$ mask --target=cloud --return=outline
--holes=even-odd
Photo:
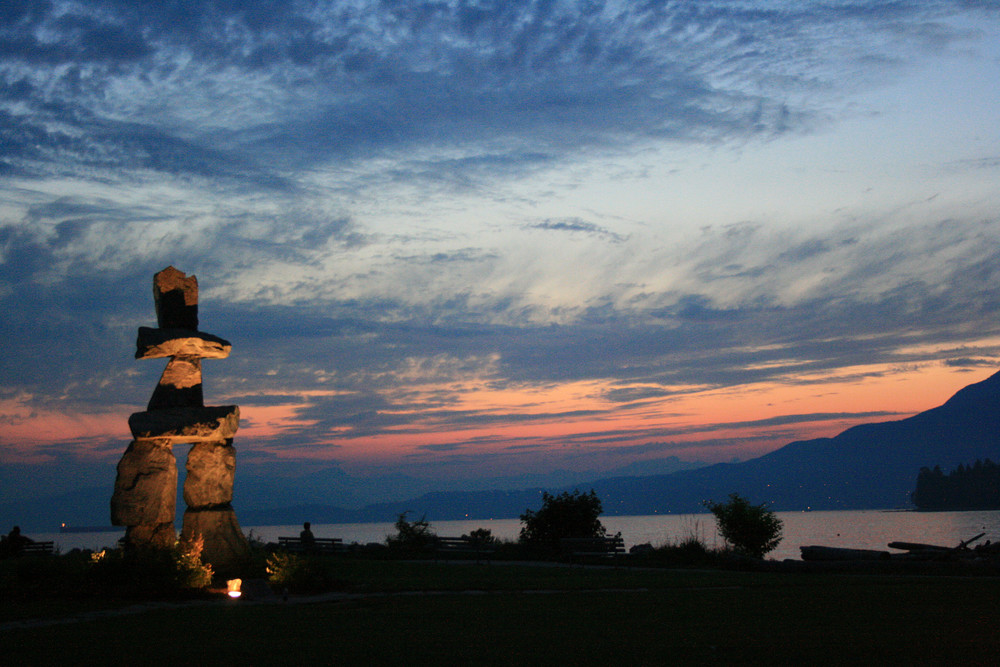
[[[974,369],[997,357],[999,252],[992,179],[997,159],[975,144],[920,134],[956,118],[944,110],[925,126],[908,126],[881,96],[923,86],[925,70],[978,65],[992,41],[992,3],[930,2],[619,3],[518,0],[511,2],[148,2],[5,2],[0,25],[0,332],[9,348],[0,359],[0,389],[17,388],[33,409],[104,415],[143,405],[163,366],[132,360],[135,328],[155,321],[148,281],[169,263],[202,279],[202,327],[235,343],[231,359],[206,364],[206,398],[283,412],[273,427],[259,416],[255,454],[333,452],[347,462],[351,444],[445,430],[470,436],[459,442],[421,442],[415,453],[496,462],[504,445],[528,459],[564,445],[583,456],[595,445],[650,456],[645,444],[708,431],[617,422],[646,409],[677,417],[671,403],[714,388],[769,383],[794,385],[863,378],[922,363]],[[769,429],[866,417],[833,408],[743,421],[715,420],[704,428]],[[950,149],[912,169],[906,148],[939,144]],[[587,422],[586,434],[523,435],[534,427]],[[810,177],[827,199],[810,200]],[[751,439],[719,439],[726,448]]]
[[[550,219],[527,226],[529,229],[573,233],[578,233],[596,236],[597,237],[603,237],[613,242],[621,242],[625,240],[625,237],[610,230],[577,218],[556,220]]]
[[[416,448],[419,450],[437,452],[445,452],[456,451],[464,449],[465,445],[461,443],[445,443],[443,444],[435,444],[421,445]]]
[[[439,154],[424,161],[423,173],[439,175],[529,165],[587,147],[603,147],[643,138],[690,140],[791,132],[816,122],[827,110],[792,100],[801,90],[832,85],[846,67],[861,76],[872,59],[899,60],[911,52],[970,38],[936,20],[958,10],[945,3],[916,3],[783,6],[759,10],[709,2],[690,7],[523,1],[475,7],[460,3],[275,4],[271,2],[143,5],[108,0],[104,2],[19,5],[5,24],[4,151],[0,157],[9,168],[34,169],[56,157],[68,168],[131,166],[193,176],[250,180],[258,187],[289,188],[281,171],[423,146],[463,146],[467,155],[448,160]],[[201,115],[208,108],[227,109],[225,114]]]
[[[945,365],[962,369],[975,368],[994,368],[998,365],[996,358],[951,358],[944,361]]]

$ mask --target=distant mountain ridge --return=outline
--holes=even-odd
[[[756,502],[769,502],[777,511],[899,508],[908,507],[920,467],[939,465],[944,469],[981,459],[1000,460],[1000,372],[982,381],[965,387],[940,406],[902,420],[857,425],[833,437],[794,442],[764,456],[741,463],[721,464],[663,475],[599,479],[576,488],[594,489],[603,501],[606,515],[634,515],[701,512],[704,499],[722,499],[734,491]],[[391,521],[402,511],[433,520],[512,518],[540,505],[541,488],[518,491],[466,492],[438,492],[395,503],[381,503],[356,510],[311,506],[309,519],[314,522]],[[291,523],[302,520],[304,508],[286,508],[240,514],[244,523]]]
[[[996,458],[1000,452],[1000,372],[981,382],[963,388],[943,405],[902,420],[857,425],[833,437],[794,442],[759,458],[736,464],[721,464],[653,479],[637,480],[612,479],[595,481],[594,488],[604,499],[608,513],[699,512],[702,499],[721,499],[734,491],[771,504],[775,510],[908,508],[920,467],[939,465],[947,469],[981,458]]]
[[[590,482],[546,489],[551,492],[594,489],[603,501],[606,515],[635,515],[704,512],[702,501],[723,499],[734,491],[756,502],[770,502],[775,510],[911,508],[910,499],[920,467],[939,465],[946,470],[981,459],[1000,461],[1000,372],[987,379],[965,387],[940,406],[902,420],[864,424],[847,429],[835,437],[794,442],[761,457],[740,463],[720,464],[665,474],[603,478]],[[242,526],[312,523],[391,522],[403,511],[415,518],[425,515],[429,521],[516,518],[527,509],[540,507],[542,487],[517,490],[473,491],[438,491],[401,501],[370,504],[358,509],[347,509],[316,501],[313,493],[294,505],[260,506],[261,501],[272,496],[266,493],[243,495],[236,506]],[[110,490],[106,484],[49,496],[30,502],[0,502],[0,515],[35,530],[57,530],[59,523],[82,524],[99,523],[105,518]]]

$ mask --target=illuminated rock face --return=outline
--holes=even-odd
[[[242,533],[234,511],[228,503],[216,509],[199,509],[189,508],[184,512],[182,536],[185,540],[200,534],[204,539],[204,545],[202,553],[202,560],[211,563],[217,571],[228,572],[236,571],[243,564],[247,562],[250,556],[248,542]]]
[[[186,467],[187,471],[183,491],[184,502],[190,508],[206,509],[228,506],[232,500],[235,465],[235,449],[231,444],[214,442],[201,442],[194,445],[188,455]]]
[[[229,406],[207,407],[191,406],[193,407],[170,407],[132,414],[129,419],[129,424],[133,437],[137,439],[165,439],[175,443],[218,442],[232,439],[238,427],[239,419],[239,406]]]
[[[203,403],[201,358],[226,358],[231,348],[229,341],[198,331],[198,288],[196,279],[170,266],[154,276],[154,300],[159,328],[139,328],[136,359],[170,358],[145,412],[133,413],[128,422],[134,439],[119,463],[111,507],[111,523],[126,527],[126,544],[132,547],[172,545],[176,538],[173,524],[176,513],[177,470],[172,445],[193,444],[187,459],[183,498],[188,507],[184,514],[182,538],[204,537],[202,558],[220,571],[231,571],[247,561],[250,549],[231,506],[235,468],[235,452],[232,441],[239,424],[239,406],[206,407]]]
[[[178,475],[174,456],[169,441],[157,440],[136,440],[131,443],[118,464],[114,495],[112,499],[112,516],[118,519],[118,525],[128,526],[170,524],[174,521],[177,479]]]

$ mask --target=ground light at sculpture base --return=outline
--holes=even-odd
[[[227,581],[227,595],[231,598],[236,599],[241,597],[241,590],[242,580],[238,578]]]

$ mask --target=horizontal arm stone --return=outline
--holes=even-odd
[[[133,437],[137,440],[167,440],[173,444],[218,441],[225,441],[233,438],[239,426],[239,406],[227,406],[169,408],[131,414],[129,424]]]
[[[175,356],[222,359],[228,357],[231,350],[231,343],[214,335],[182,329],[158,329],[139,326],[135,359],[165,358]]]

